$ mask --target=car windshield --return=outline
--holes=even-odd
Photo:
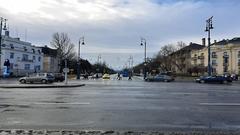
[[[86,135],[202,135],[206,134],[211,135],[240,134],[240,16],[240,0],[0,0],[0,135]]]

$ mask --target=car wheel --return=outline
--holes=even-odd
[[[21,82],[19,83],[25,84],[26,82],[27,81],[23,79],[19,81]]]
[[[41,82],[45,84],[47,83],[47,80],[43,79]]]
[[[205,83],[205,81],[204,80],[200,80],[200,83]]]

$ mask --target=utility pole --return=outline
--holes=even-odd
[[[141,44],[139,45],[143,46],[144,44],[144,78],[145,80],[147,75],[146,74],[146,63],[147,65],[146,60],[146,39],[142,38],[141,39]]]
[[[79,42],[78,46],[79,44],[78,49],[78,57],[77,61],[78,59],[77,64],[77,78],[79,81],[80,77],[80,73],[81,75],[80,68],[80,63],[81,65],[80,60],[81,62],[80,53],[80,47],[81,45],[85,45],[84,38],[85,37],[80,37]]]
[[[213,16],[211,17],[210,18],[206,20],[206,30],[204,31],[208,32],[208,74],[210,77],[212,73],[211,62],[211,47],[210,49],[211,45],[211,29],[213,29],[212,22],[212,20]]]
[[[2,72],[1,58],[2,52],[2,48],[1,50],[2,44],[2,30],[5,30],[3,31],[7,30],[7,26],[6,25],[7,19],[6,19],[2,17],[0,17],[0,72]],[[3,23],[4,21],[4,26],[2,29]]]

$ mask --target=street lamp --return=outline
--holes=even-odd
[[[81,45],[85,45],[84,38],[85,37],[81,37],[79,38],[79,42],[78,46],[79,44],[78,49],[78,57],[77,61],[78,59],[77,66],[77,78],[79,81],[80,77],[80,59],[81,61],[80,54],[80,47]]]
[[[7,21],[8,20],[2,17],[0,17],[0,73],[2,71],[1,68],[2,67],[1,64],[1,56],[2,52],[1,54],[2,50],[1,51],[2,44],[2,30],[5,30],[3,31],[7,30],[6,23]],[[2,29],[3,24],[4,22],[4,26]]]
[[[204,31],[208,32],[208,74],[210,77],[212,73],[211,62],[211,56],[210,58],[211,54],[211,49],[210,51],[211,43],[211,38],[210,40],[211,33],[211,29],[213,29],[212,22],[212,20],[213,16],[211,17],[210,18],[206,20],[206,30]]]
[[[142,38],[141,39],[141,44],[139,45],[143,46],[144,44],[144,80],[146,77],[146,39]]]

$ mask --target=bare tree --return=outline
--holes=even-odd
[[[52,41],[50,42],[51,46],[57,49],[57,53],[58,57],[60,59],[61,65],[61,67],[60,71],[62,69],[63,65],[63,61],[64,59],[71,60],[76,56],[76,54],[74,50],[74,45],[71,41],[67,34],[65,33],[60,33],[56,32],[58,33],[54,33],[52,37]]]
[[[181,41],[177,42],[177,46],[176,44],[177,50],[179,50],[187,46],[186,43],[182,42],[184,41]]]
[[[173,67],[172,62],[173,64],[173,60],[172,57],[169,56],[176,51],[176,47],[172,44],[167,44],[169,45],[164,45],[161,49],[157,55],[155,60],[156,62],[159,66],[159,68],[163,71],[171,71]]]

